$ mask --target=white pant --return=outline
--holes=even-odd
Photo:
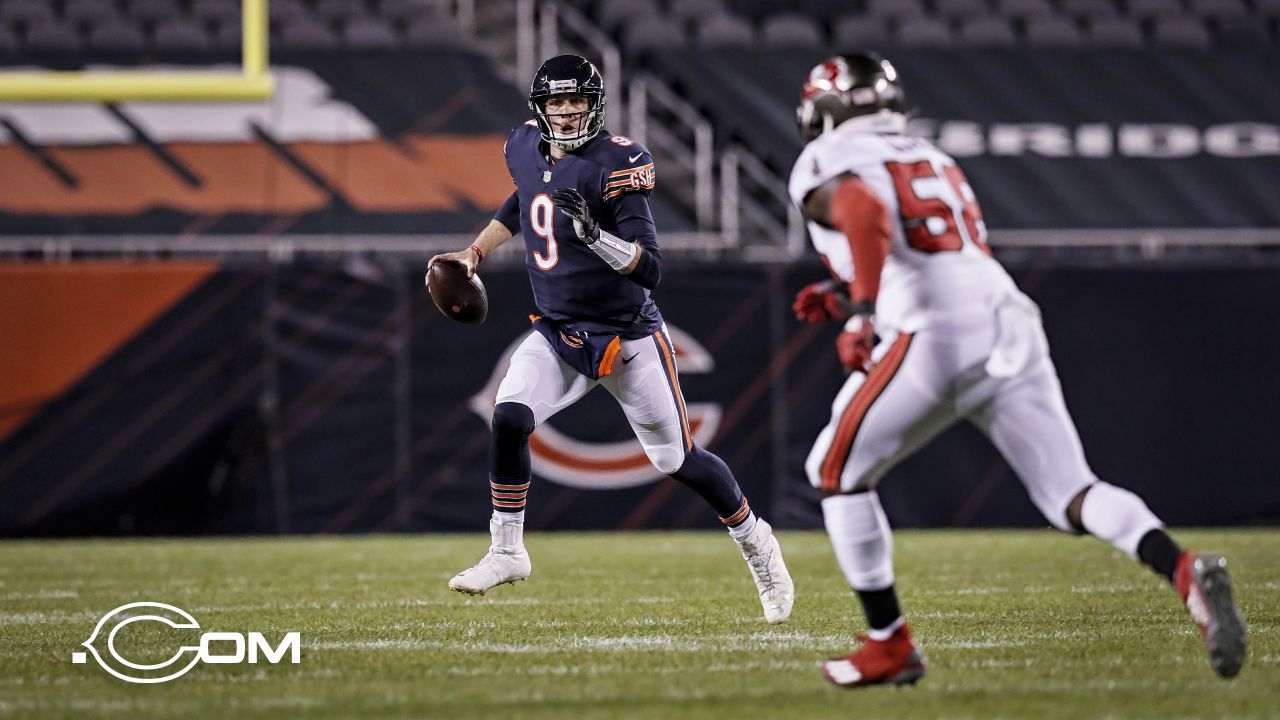
[[[515,402],[528,406],[533,412],[536,424],[540,425],[559,411],[570,406],[598,385],[602,385],[617,399],[648,458],[661,473],[670,474],[679,469],[693,442],[684,401],[679,386],[674,346],[665,330],[644,338],[623,341],[610,375],[594,380],[579,373],[557,356],[545,338],[534,332],[517,348],[497,392],[496,403]]]
[[[900,334],[879,344],[873,355],[877,362],[869,374],[851,374],[833,401],[831,419],[816,440],[804,467],[812,485],[828,493],[870,490],[896,464],[960,418],[968,419],[986,434],[1022,480],[1037,508],[1059,529],[1070,530],[1065,508],[1074,496],[1097,480],[1086,462],[1080,440],[1066,408],[1036,306],[1021,293],[1014,293],[991,313],[943,320],[913,334]]]

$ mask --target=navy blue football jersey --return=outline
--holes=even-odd
[[[656,233],[647,198],[655,183],[653,158],[641,144],[603,130],[587,144],[553,162],[533,120],[513,129],[503,150],[516,191],[495,217],[513,232],[522,232],[526,247],[526,264],[539,314],[579,331],[616,333],[628,339],[648,336],[661,327],[662,317],[648,290],[610,267],[577,237],[571,219],[555,208],[550,195],[560,188],[576,188],[585,199],[589,210],[602,230],[657,252]]]

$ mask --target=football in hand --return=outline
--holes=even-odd
[[[436,261],[429,269],[426,276],[426,284],[433,301],[439,310],[449,318],[465,324],[482,324],[486,318],[488,307],[487,294],[478,274],[468,278],[464,266],[458,263],[447,261]]]

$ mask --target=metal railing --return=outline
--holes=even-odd
[[[785,257],[799,257],[804,251],[807,237],[803,216],[790,200],[785,181],[776,174],[753,153],[740,145],[734,144],[724,150],[721,157],[722,228],[730,228],[739,237],[759,237],[764,241],[755,245],[766,245],[780,249]],[[778,220],[785,217],[785,222]]]
[[[630,136],[647,145],[661,134],[660,141],[668,151],[668,159],[676,162],[693,179],[696,228],[702,231],[711,231],[716,224],[716,199],[714,153],[714,135],[712,123],[685,101],[667,85],[652,75],[642,74],[631,82],[629,90],[630,114],[628,124]],[[661,110],[664,116],[660,122],[651,125],[650,121],[655,115],[654,110]],[[673,118],[679,122],[669,122]]]

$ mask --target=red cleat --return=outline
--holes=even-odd
[[[1225,558],[1214,555],[1201,555],[1191,551],[1184,551],[1179,558],[1175,573],[1175,586],[1201,632],[1208,650],[1211,664],[1215,671],[1224,678],[1234,677],[1240,670],[1246,657],[1247,631],[1243,618],[1233,599]]]
[[[853,688],[878,684],[902,685],[913,684],[925,674],[926,665],[924,656],[915,646],[911,639],[909,628],[904,624],[888,640],[878,641],[859,634],[854,638],[863,644],[849,656],[833,658],[822,663],[822,673],[829,682],[842,687]]]

